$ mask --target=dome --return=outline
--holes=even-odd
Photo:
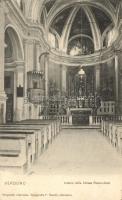
[[[63,3],[59,5],[58,6],[58,1],[54,0],[50,0],[52,1],[47,1],[45,2],[45,6],[48,18],[49,22],[47,22],[48,26],[49,34],[49,39],[48,41],[50,46],[66,53],[69,55],[73,56],[87,55],[91,54],[109,44],[111,42],[105,42],[105,39],[110,40],[108,32],[109,31],[113,30],[114,26],[114,22],[110,14],[103,9],[101,7],[90,4],[84,3],[74,3],[64,6],[59,11],[57,11],[59,7],[60,5],[60,8]],[[57,41],[58,45],[54,46],[54,37],[51,42],[50,37],[50,33],[54,35],[56,41]],[[56,8],[55,13],[51,19],[49,19],[50,15],[51,17],[51,12],[54,12],[54,7]],[[110,0],[111,6],[114,6],[114,0]]]

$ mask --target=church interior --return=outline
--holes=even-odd
[[[114,170],[122,173],[122,68],[122,0],[33,0],[1,0],[0,3],[0,110],[0,170],[7,170],[25,173],[32,171],[35,173],[76,173],[99,172],[114,173]]]

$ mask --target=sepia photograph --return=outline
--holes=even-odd
[[[0,200],[90,200],[122,200],[122,0],[0,0]]]

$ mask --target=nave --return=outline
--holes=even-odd
[[[122,156],[111,146],[107,140],[100,132],[100,130],[94,129],[63,129],[61,133],[56,139],[50,147],[44,153],[38,160],[35,164],[30,175],[66,175],[99,174],[110,174],[112,175],[117,174],[121,174],[122,172]]]
[[[0,86],[0,170],[9,170],[16,173],[43,174],[63,174],[106,173],[112,174],[121,173],[122,159],[122,13],[122,1],[118,0],[22,0],[1,0],[0,3]],[[93,129],[86,130],[82,127],[88,127]],[[83,129],[71,129],[75,126]],[[101,128],[101,134],[99,130],[94,128]]]

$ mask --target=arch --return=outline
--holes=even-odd
[[[98,8],[101,8],[106,13],[110,16],[113,22],[116,23],[116,13],[112,8],[108,7],[108,5],[107,1],[103,0],[100,0],[96,2],[95,0],[73,0],[67,1],[63,0],[60,0],[56,1],[54,5],[51,9],[48,14],[48,18],[47,19],[49,27],[50,25],[50,24],[53,20],[54,18],[60,11],[69,6],[72,6],[77,4],[84,5],[94,6]],[[37,0],[31,0],[30,6],[29,13],[32,19],[36,21],[37,20],[38,20],[40,16],[40,12],[41,14],[43,9],[44,4],[44,0],[41,1]]]
[[[119,25],[120,21],[122,18],[122,2],[120,2],[117,7],[117,25]]]
[[[83,34],[79,34],[77,35],[76,35],[71,38],[70,39],[68,42],[69,43],[74,39],[78,37],[85,37],[91,40],[94,45],[93,37],[92,39],[90,36]]]
[[[71,26],[72,28],[73,23],[78,12],[81,8],[83,9],[86,16],[89,22],[93,22],[94,23],[90,23],[90,26],[94,41],[95,50],[97,50],[101,49],[101,33],[99,27],[97,23],[94,15],[90,7],[88,6],[83,6],[85,5],[81,6],[76,5],[72,8],[70,5],[69,9],[71,7],[72,9],[70,13],[69,16],[64,24],[64,26],[61,37],[60,42],[60,49],[63,49],[64,53],[67,49],[69,36],[71,31]],[[64,10],[65,11],[67,8],[64,9]],[[61,13],[64,11],[59,12]]]
[[[80,0],[82,1],[76,0],[74,3],[74,0],[70,0],[70,2],[66,2],[65,4],[61,3],[63,4],[60,4],[60,6],[57,4],[54,5],[53,9],[51,9],[50,13],[49,11],[47,22],[48,20],[48,25],[49,27],[55,17],[56,16],[62,11],[68,7],[75,5],[79,5],[78,4],[85,6],[87,5],[96,7],[97,8],[101,9],[112,19],[113,23],[116,23],[116,16],[114,11],[109,8],[107,7],[109,6],[102,4],[104,3],[98,2],[93,1],[95,0],[90,1],[88,0],[84,1]]]
[[[93,53],[95,48],[94,47],[94,42],[92,38],[87,35],[83,34],[79,34],[74,36],[69,40],[68,44],[67,53],[73,56],[89,55]],[[80,38],[80,40],[77,39]],[[85,42],[84,40],[85,38]],[[80,41],[81,39],[81,43]],[[72,55],[71,53],[72,51]]]
[[[20,61],[24,60],[24,51],[22,41],[20,35],[19,35],[17,30],[13,25],[9,24],[5,27],[5,35],[7,31],[7,35],[8,34],[11,41],[12,46],[13,50],[13,59],[16,60],[22,60]]]
[[[44,8],[40,16],[40,22],[45,28],[47,21],[46,23],[47,15],[46,8]]]

